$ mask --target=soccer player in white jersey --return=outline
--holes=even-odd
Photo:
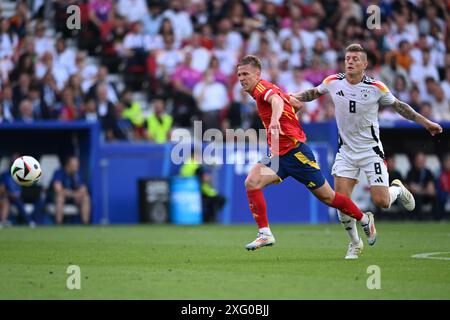
[[[433,136],[442,132],[441,126],[429,120],[416,112],[407,104],[395,98],[385,84],[364,74],[368,64],[366,50],[359,44],[352,44],[346,48],[345,63],[345,73],[331,75],[324,79],[319,86],[305,91],[292,94],[292,96],[303,102],[311,101],[327,93],[331,95],[335,108],[336,119],[339,132],[339,148],[332,170],[336,191],[350,197],[359,176],[361,170],[366,174],[370,187],[372,201],[381,208],[389,208],[396,199],[410,212],[415,208],[415,201],[412,195],[403,185],[401,181],[396,178],[389,187],[388,174],[379,133],[378,113],[379,105],[391,106],[394,110],[405,118],[413,121],[425,127]],[[363,243],[358,235],[355,220],[338,212],[340,220],[351,239],[345,259],[357,259],[363,248]]]

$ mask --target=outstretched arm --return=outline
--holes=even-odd
[[[295,96],[290,95],[290,103],[294,109],[296,113],[303,108],[304,104],[294,97]]]
[[[311,89],[300,92],[298,92],[290,95],[292,96],[298,100],[302,102],[308,102],[316,99],[323,95],[324,95],[324,93],[320,93],[317,87]]]
[[[391,106],[396,112],[406,119],[411,120],[421,125],[430,132],[431,135],[433,136],[442,132],[442,127],[438,124],[431,121],[415,111],[412,107],[407,104],[397,99]]]

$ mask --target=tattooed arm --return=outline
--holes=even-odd
[[[302,102],[308,102],[316,99],[323,95],[324,95],[324,93],[320,93],[317,87],[311,89],[300,92],[298,92],[290,95],[292,96],[298,100]]]
[[[291,95],[290,96],[290,103],[294,109],[295,111],[296,112],[297,112],[303,108],[304,104],[297,99]]]
[[[397,99],[391,106],[396,112],[406,119],[411,120],[421,125],[427,129],[430,133],[433,136],[442,132],[442,128],[440,125],[429,120],[417,112],[410,106],[407,104]]]

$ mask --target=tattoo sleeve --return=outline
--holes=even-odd
[[[417,122],[418,119],[419,121],[420,116],[413,108],[406,103],[405,103],[401,101],[397,100],[391,105],[394,110],[403,117],[409,120],[411,120]]]
[[[300,101],[304,102],[308,102],[316,99],[323,95],[324,94],[319,93],[318,89],[317,88],[313,88],[296,94],[293,96],[296,98]]]

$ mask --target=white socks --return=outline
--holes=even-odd
[[[267,235],[272,235],[272,233],[269,227],[263,227],[265,228],[261,228],[260,227],[259,232],[264,234]]]
[[[395,202],[400,194],[401,194],[402,190],[399,186],[390,186],[389,189],[390,200],[390,204],[389,207]]]
[[[364,225],[369,223],[369,219],[366,213],[363,213],[363,216],[360,221],[361,224],[365,224]]]
[[[356,220],[353,218],[348,217],[348,216],[343,214],[339,211],[338,210],[339,219],[342,224],[347,232],[349,236],[352,243],[354,244],[358,244],[360,240],[358,233],[358,231],[356,225]]]

